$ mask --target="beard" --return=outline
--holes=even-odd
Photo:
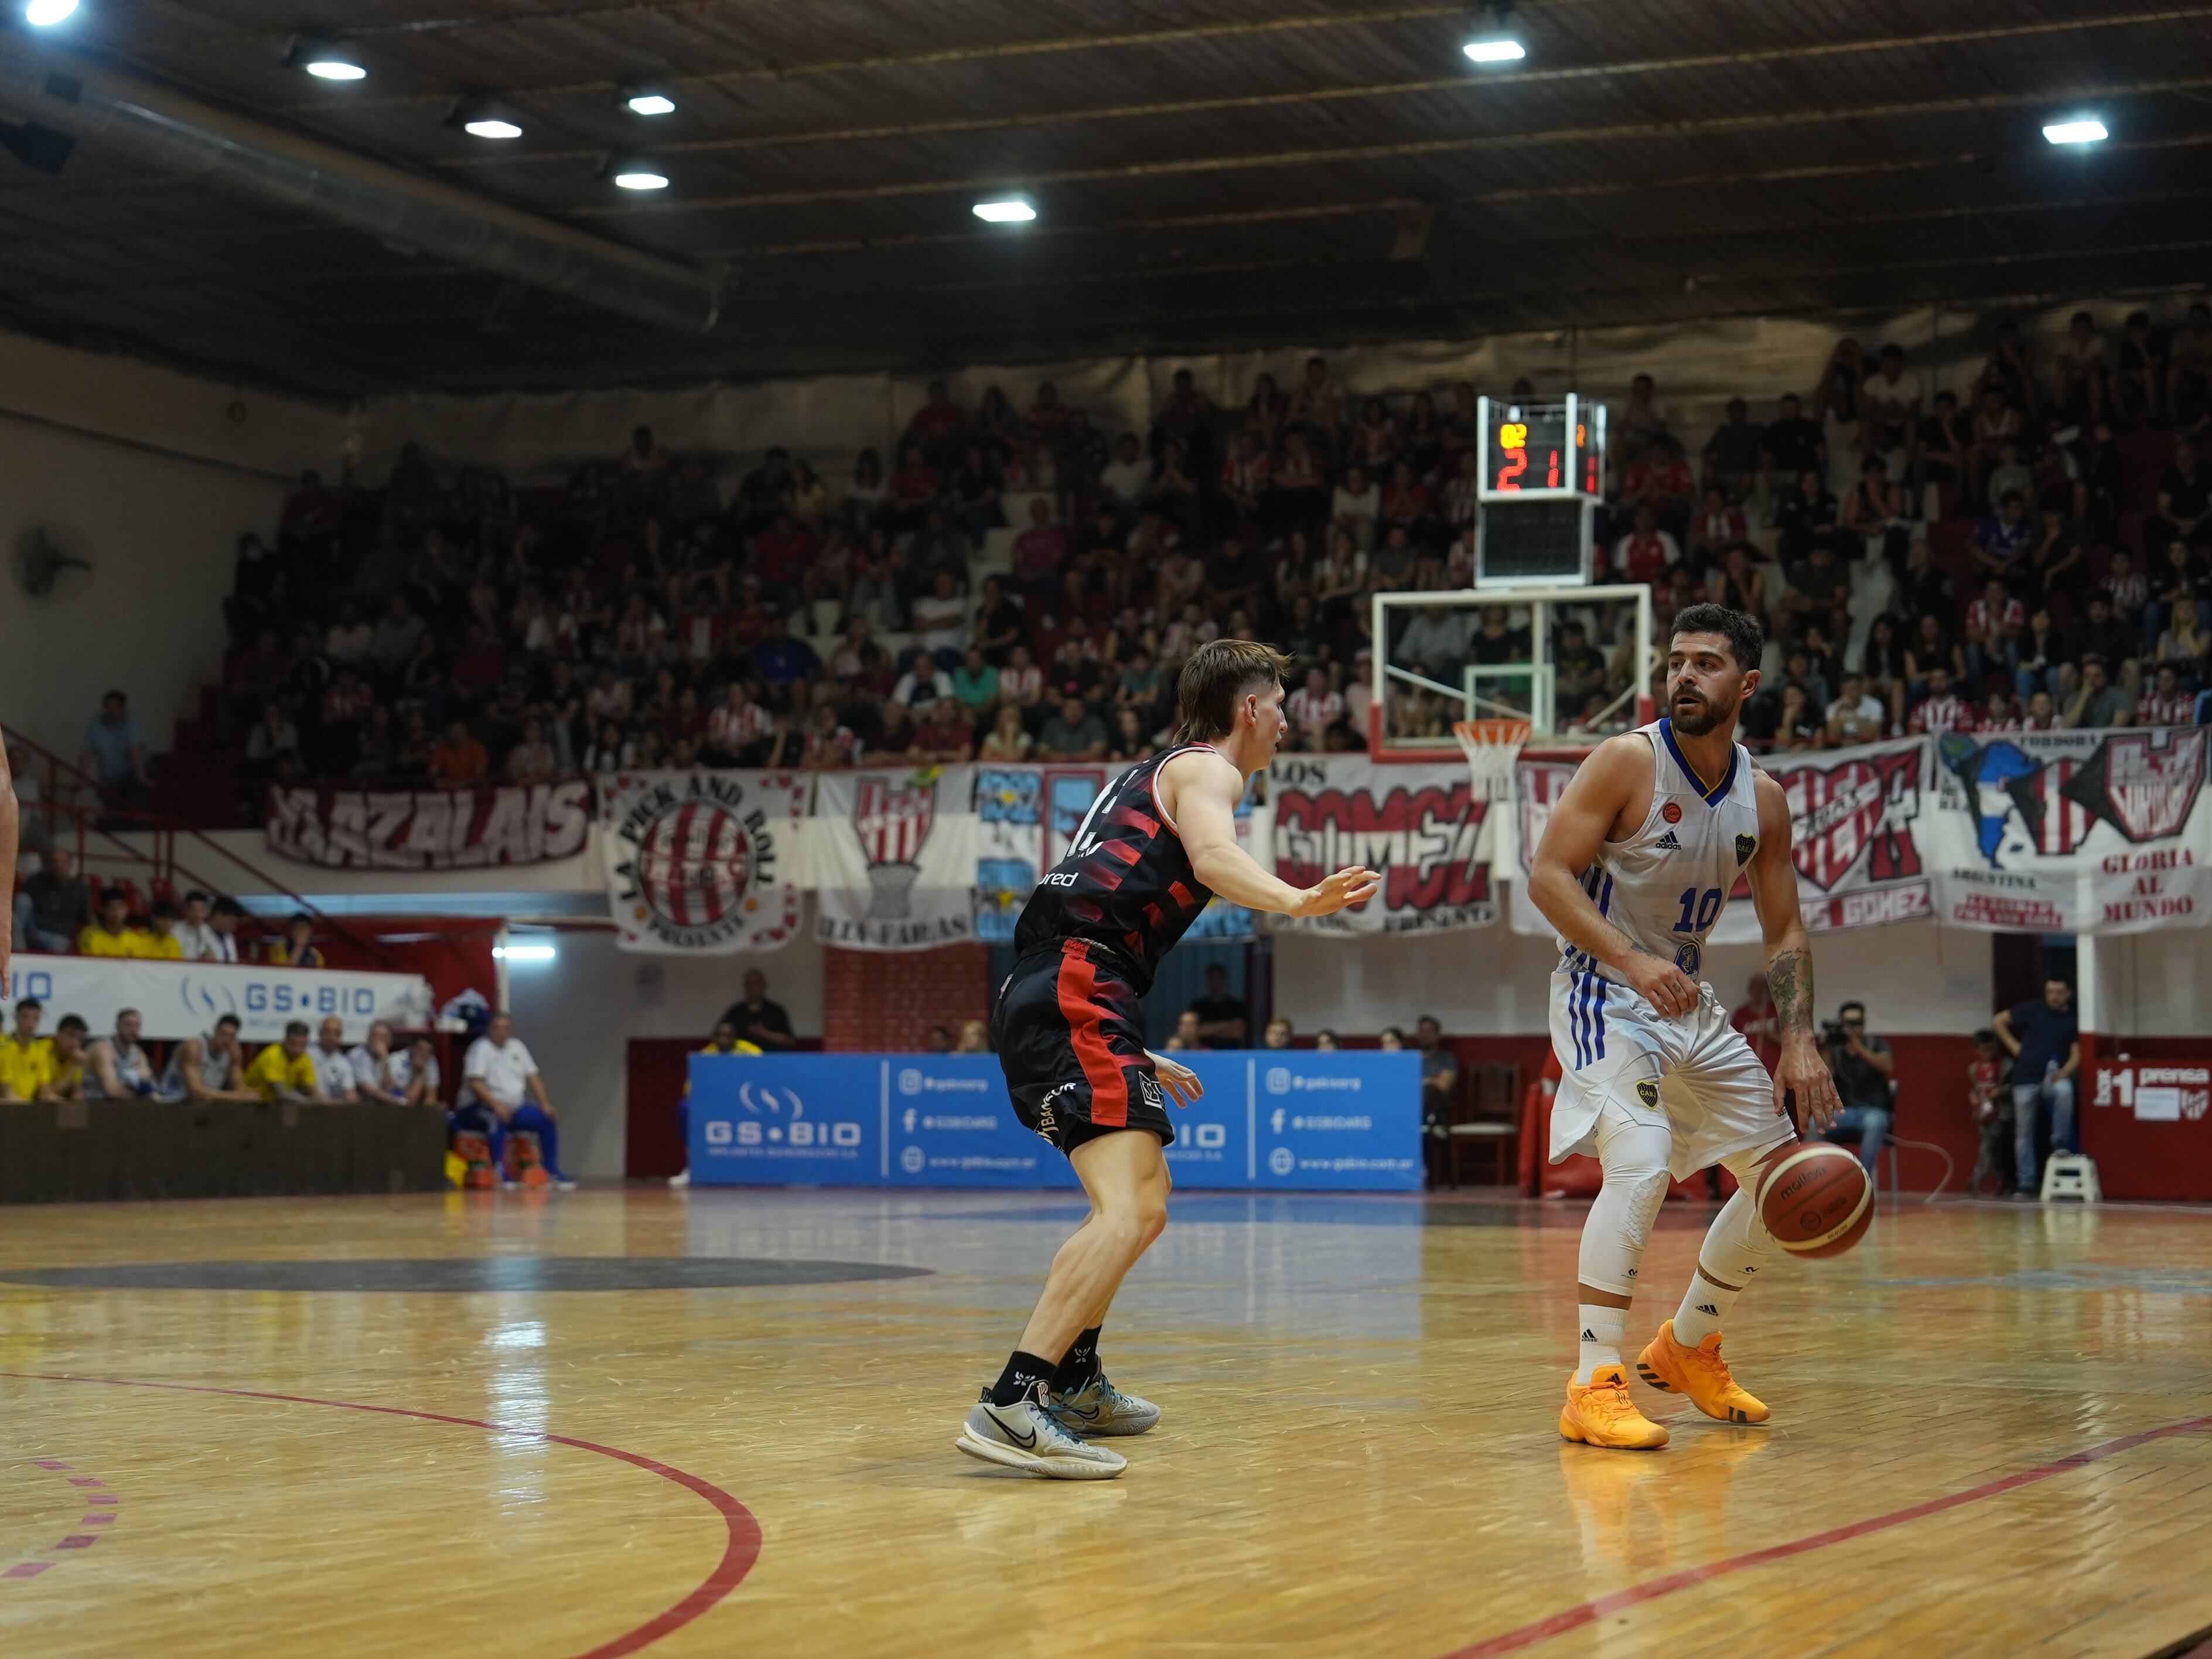
[[[1704,736],[1713,731],[1720,722],[1721,717],[1717,709],[1700,695],[1694,692],[1677,692],[1669,701],[1669,714],[1676,729],[1690,736]]]

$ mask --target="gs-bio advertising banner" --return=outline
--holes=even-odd
[[[690,1166],[695,1183],[1070,1189],[1079,1185],[1065,1158],[1015,1119],[996,1057],[987,1055],[691,1055]],[[1206,1093],[1189,1110],[1169,1109],[1177,1138],[1165,1153],[1178,1186],[1208,1189],[1417,1190],[1420,1182],[1419,1056],[1377,1051],[1219,1051],[1180,1056],[1198,1073]]]

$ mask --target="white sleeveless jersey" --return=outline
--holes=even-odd
[[[1644,823],[1626,840],[1606,842],[1584,875],[1583,885],[1606,918],[1646,951],[1674,963],[1694,980],[1700,972],[1705,940],[1726,906],[1728,896],[1758,846],[1759,822],[1753,761],[1742,744],[1734,745],[1726,775],[1714,781],[1699,778],[1675,742],[1669,720],[1664,718],[1638,729],[1654,750],[1655,775],[1651,801]],[[1625,981],[1561,938],[1562,967],[1581,981],[1600,977]]]

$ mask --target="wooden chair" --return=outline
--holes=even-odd
[[[1462,1080],[1448,1131],[1446,1161],[1450,1185],[1455,1188],[1461,1184],[1461,1160],[1463,1151],[1472,1146],[1487,1148],[1492,1158],[1490,1185],[1512,1186],[1517,1172],[1519,1128],[1517,1112],[1520,1091],[1517,1063],[1491,1061],[1474,1067],[1471,1078]]]

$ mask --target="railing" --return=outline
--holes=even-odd
[[[314,919],[319,928],[338,937],[393,972],[414,972],[374,938],[364,936],[320,909],[288,884],[179,819],[123,801],[92,777],[30,738],[11,730],[4,735],[9,750],[26,750],[33,757],[37,798],[22,811],[23,828],[55,846],[71,842],[79,872],[90,887],[105,885],[94,872],[111,872],[109,879],[131,879],[113,872],[146,871],[148,884],[176,888],[180,878],[217,895],[238,885],[235,872],[227,879],[179,856],[180,839],[203,858],[221,860],[211,868],[246,874],[255,890],[279,894]],[[143,836],[143,847],[126,838]]]

